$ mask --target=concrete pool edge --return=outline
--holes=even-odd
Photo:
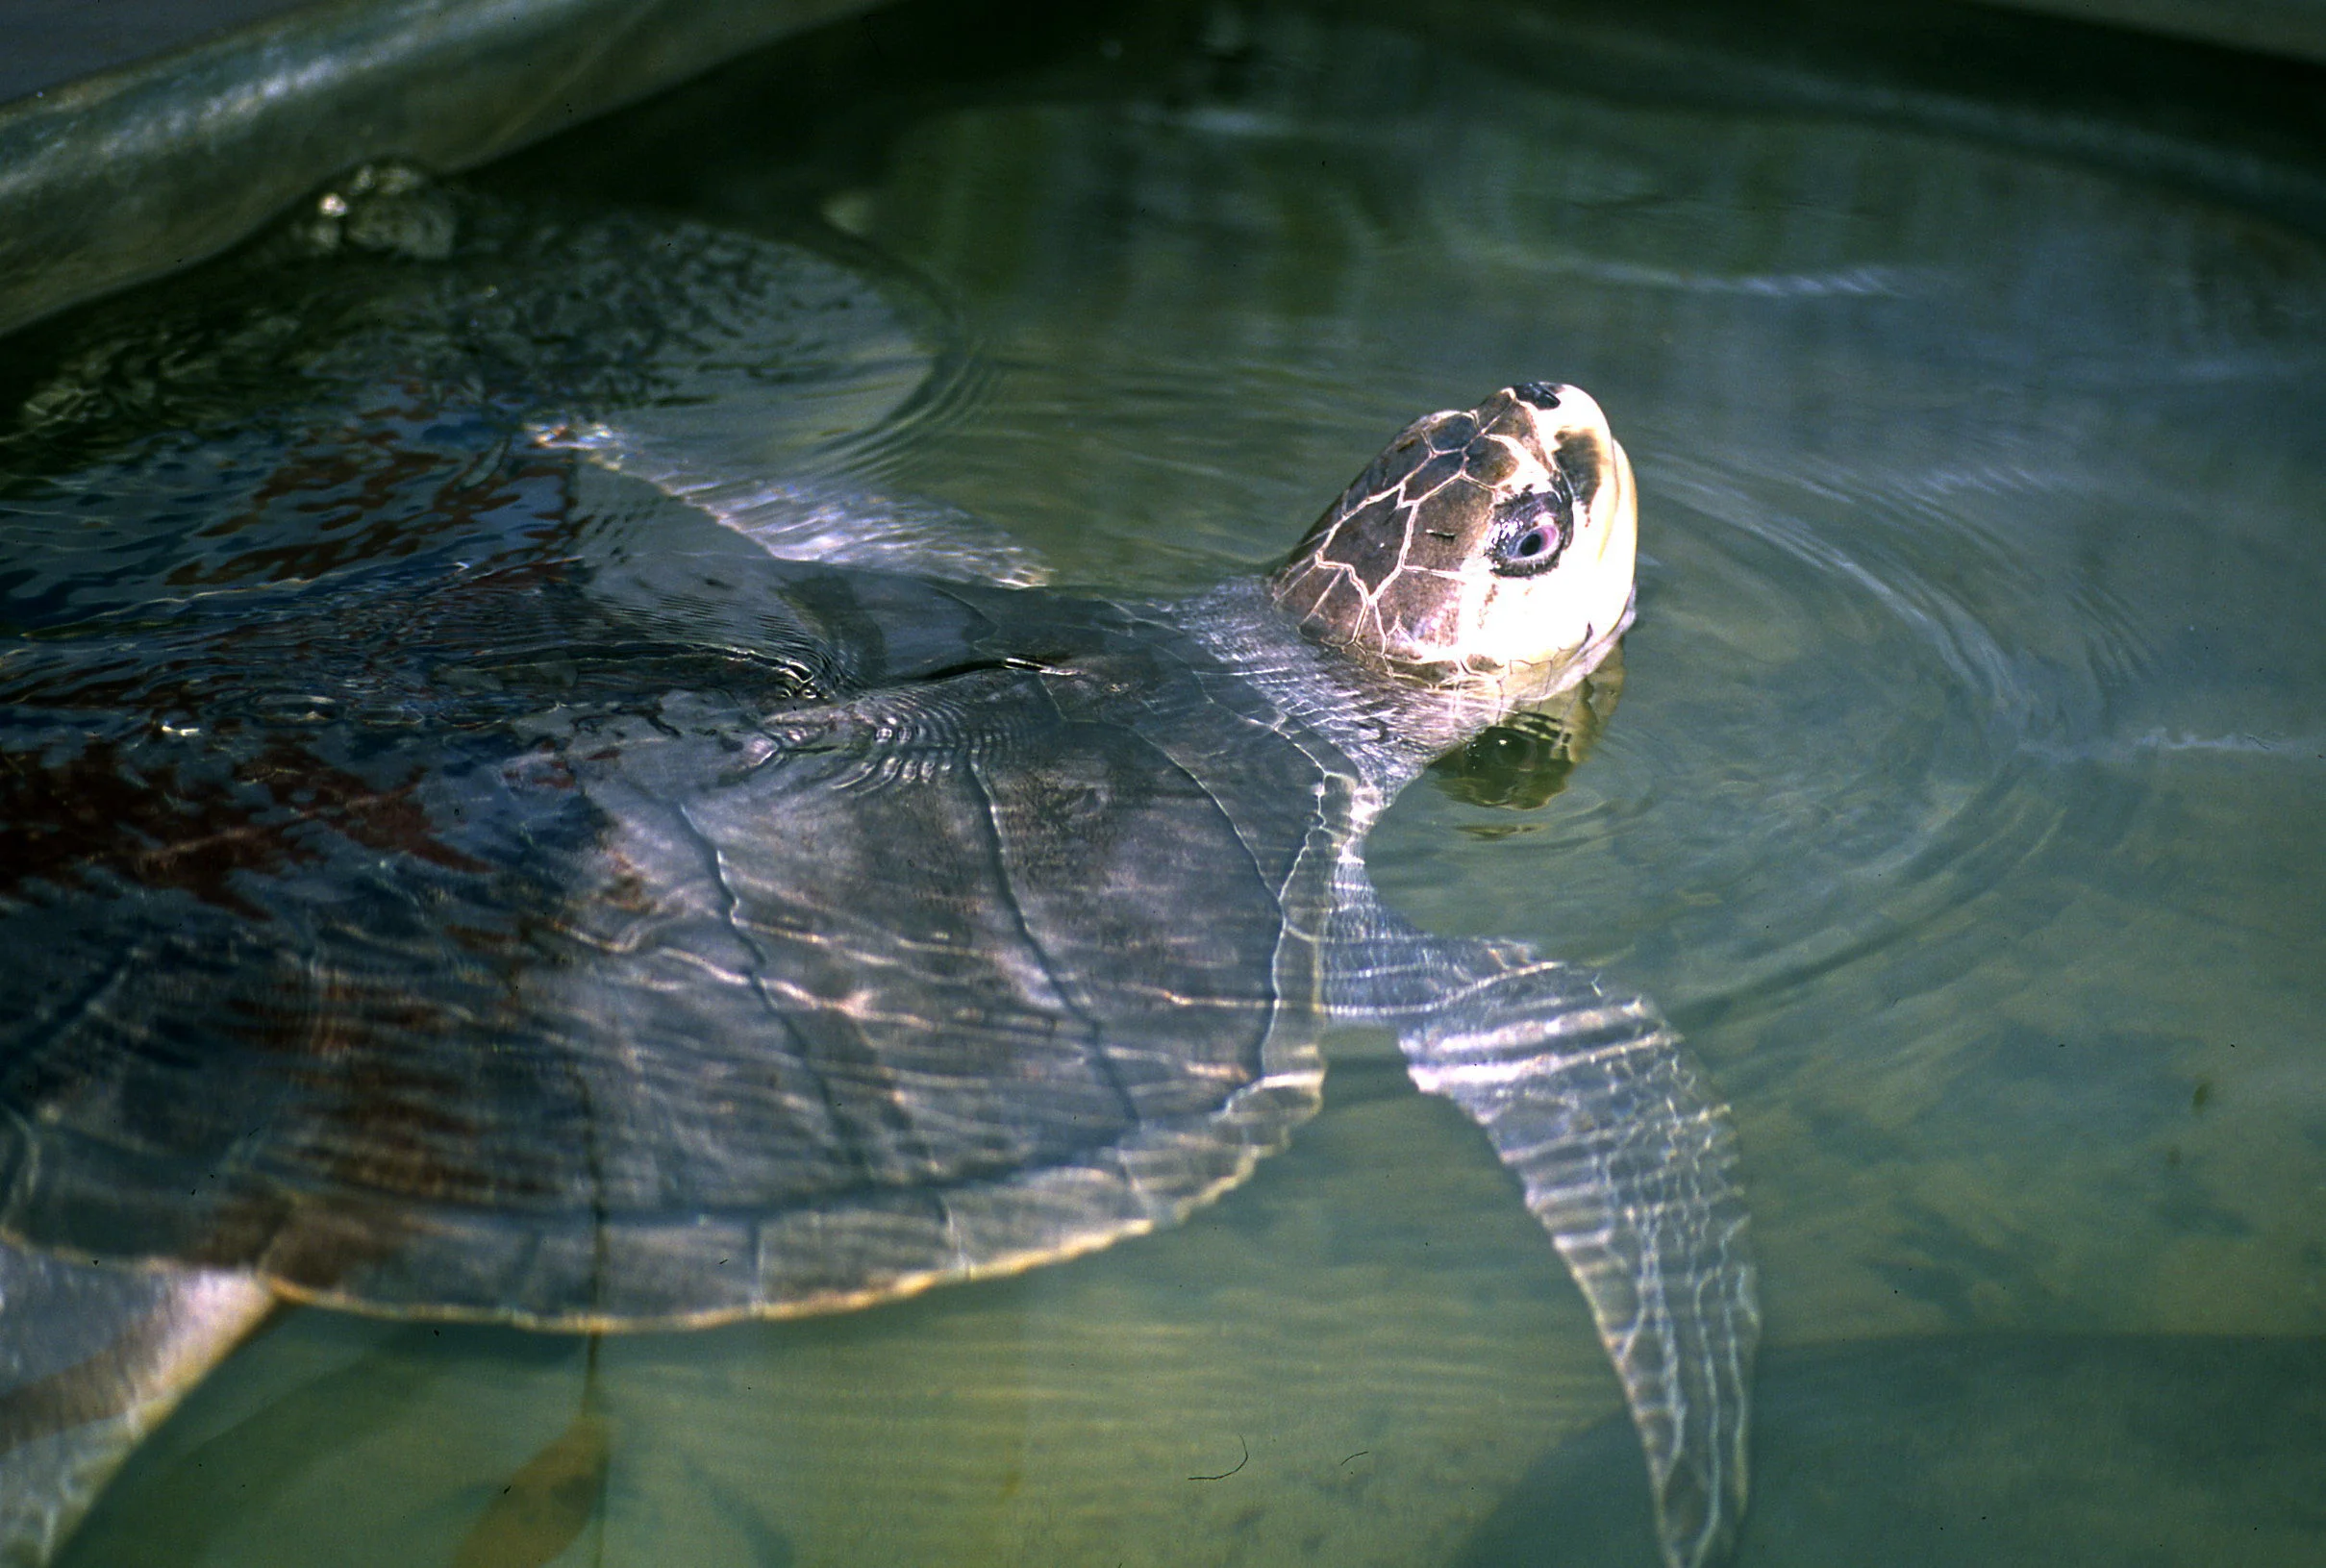
[[[2185,0],[1980,0],[1980,3],[2203,41],[2213,45],[2326,62],[2326,0],[2214,0],[2212,4],[2190,5]]]
[[[682,81],[735,55],[872,8],[879,0],[332,0],[0,108],[0,335],[111,291],[161,276],[231,247],[305,192],[355,163],[394,156],[441,171],[468,168]]]

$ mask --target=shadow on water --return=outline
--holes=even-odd
[[[2326,1343],[2300,1339],[2153,1336],[1985,1335],[1789,1347],[1764,1356],[1757,1390],[1755,1498],[1737,1557],[1738,1568],[1804,1562],[1875,1562],[1908,1568],[1981,1568],[1999,1562],[2091,1568],[2194,1563],[2289,1568],[2313,1562],[2326,1517]],[[1611,1419],[1547,1453],[1454,1559],[1463,1568],[1567,1568],[1651,1560],[1654,1549],[1626,1424]]]
[[[288,1337],[281,1332],[293,1321],[282,1318],[243,1353],[249,1379],[191,1406],[168,1443],[141,1451],[116,1493],[125,1505],[103,1511],[74,1542],[76,1561],[136,1561],[157,1541],[168,1539],[182,1561],[204,1560],[226,1546],[240,1521],[317,1484],[316,1470],[332,1468],[339,1456],[390,1444],[443,1397],[446,1385],[473,1381],[510,1385],[563,1384],[580,1371],[587,1353],[581,1341],[499,1332],[325,1320],[305,1313]],[[438,1463],[451,1452],[474,1464],[473,1443],[456,1440],[438,1447]],[[481,1515],[488,1499],[460,1499]]]

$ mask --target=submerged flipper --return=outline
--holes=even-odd
[[[48,1560],[127,1455],[201,1378],[257,1325],[274,1302],[271,1293],[248,1275],[182,1268],[140,1270],[71,1263],[0,1243],[0,1562],[38,1564]]]
[[[1733,1545],[1746,1502],[1746,1409],[1760,1317],[1731,1127],[1669,1029],[1644,1000],[1606,994],[1588,972],[1542,961],[1515,943],[1431,939],[1384,911],[1366,888],[1351,888],[1337,933],[1333,1002],[1337,1012],[1395,1023],[1414,1084],[1455,1102],[1483,1128],[1581,1286],[1623,1388],[1645,1452],[1660,1540],[1669,1568],[1694,1568],[1721,1560]]]

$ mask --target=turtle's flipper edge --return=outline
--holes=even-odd
[[[0,1562],[38,1564],[50,1559],[124,1458],[195,1383],[258,1324],[272,1305],[271,1293],[247,1275],[184,1268],[134,1269],[74,1263],[0,1244]]]
[[[1411,1076],[1421,1090],[1452,1099],[1482,1126],[1504,1163],[1522,1179],[1529,1207],[1547,1229],[1587,1299],[1644,1444],[1663,1554],[1671,1568],[1718,1563],[1732,1548],[1746,1500],[1746,1408],[1760,1316],[1727,1109],[1712,1099],[1671,1031],[1644,1001],[1605,997],[1584,973],[1547,964],[1507,972],[1430,1015],[1403,1036]]]

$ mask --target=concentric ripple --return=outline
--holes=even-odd
[[[238,253],[122,307],[75,311],[15,346],[13,416],[0,423],[0,515],[9,530],[0,627],[48,630],[129,610],[148,616],[220,592],[279,595],[338,575],[394,569],[465,570],[488,560],[539,555],[573,460],[545,449],[544,428],[618,417],[628,438],[688,469],[812,479],[849,471],[851,447],[894,412],[941,396],[946,318],[896,274],[875,281],[801,248],[688,222],[517,207],[383,164],[362,169]]]
[[[999,105],[907,127],[887,186],[847,198],[864,233],[962,293],[996,362],[985,404],[895,470],[1020,531],[1073,579],[1164,590],[1269,560],[1383,436],[1416,409],[1463,405],[1496,384],[1547,375],[1589,386],[1623,435],[1641,480],[1641,588],[1620,713],[1560,797],[1531,815],[1411,791],[1368,847],[1377,881],[1411,915],[1440,930],[1518,934],[1641,983],[1688,1027],[1765,1014],[1820,979],[1819,1012],[1878,1009],[1963,978],[2048,918],[2154,803],[2155,734],[2197,744],[2220,722],[2221,636],[2269,638],[2299,615],[2287,528],[2317,495],[2299,450],[2317,436],[2301,388],[2326,367],[2326,264],[2306,242],[2190,201],[2038,161],[1899,130],[1628,106],[1543,88],[1448,55],[1413,73],[1392,36],[1288,17],[1247,35],[1208,83],[1125,103]],[[2276,714],[2250,755],[2286,756],[2313,724]]]
[[[1419,812],[1472,838],[1451,856],[1488,877],[1538,865],[1559,894],[1531,906],[1549,919],[1558,951],[1601,963],[1649,965],[1667,976],[1663,1001],[1686,1024],[1705,1024],[1741,1006],[1769,1006],[1843,965],[1915,948],[1913,969],[1955,971],[2040,912],[2023,903],[2011,919],[1969,919],[1962,911],[2047,854],[2102,849],[2140,792],[2130,776],[2065,778],[2050,754],[2096,732],[2112,685],[2140,664],[2120,609],[2106,602],[2050,604],[1991,543],[1908,507],[1855,506],[1847,532],[1821,527],[1800,503],[1815,482],[1663,452],[1643,460],[1655,524],[1641,574],[1639,626],[1626,643],[1626,693],[1616,716],[1562,796],[1529,820],[1422,798]],[[1429,905],[1441,876],[1410,860],[1410,839],[1376,849],[1375,872],[1410,905]],[[2074,651],[2068,660],[2030,654],[2037,635]],[[1888,963],[1888,984],[1908,984],[1907,971]]]

